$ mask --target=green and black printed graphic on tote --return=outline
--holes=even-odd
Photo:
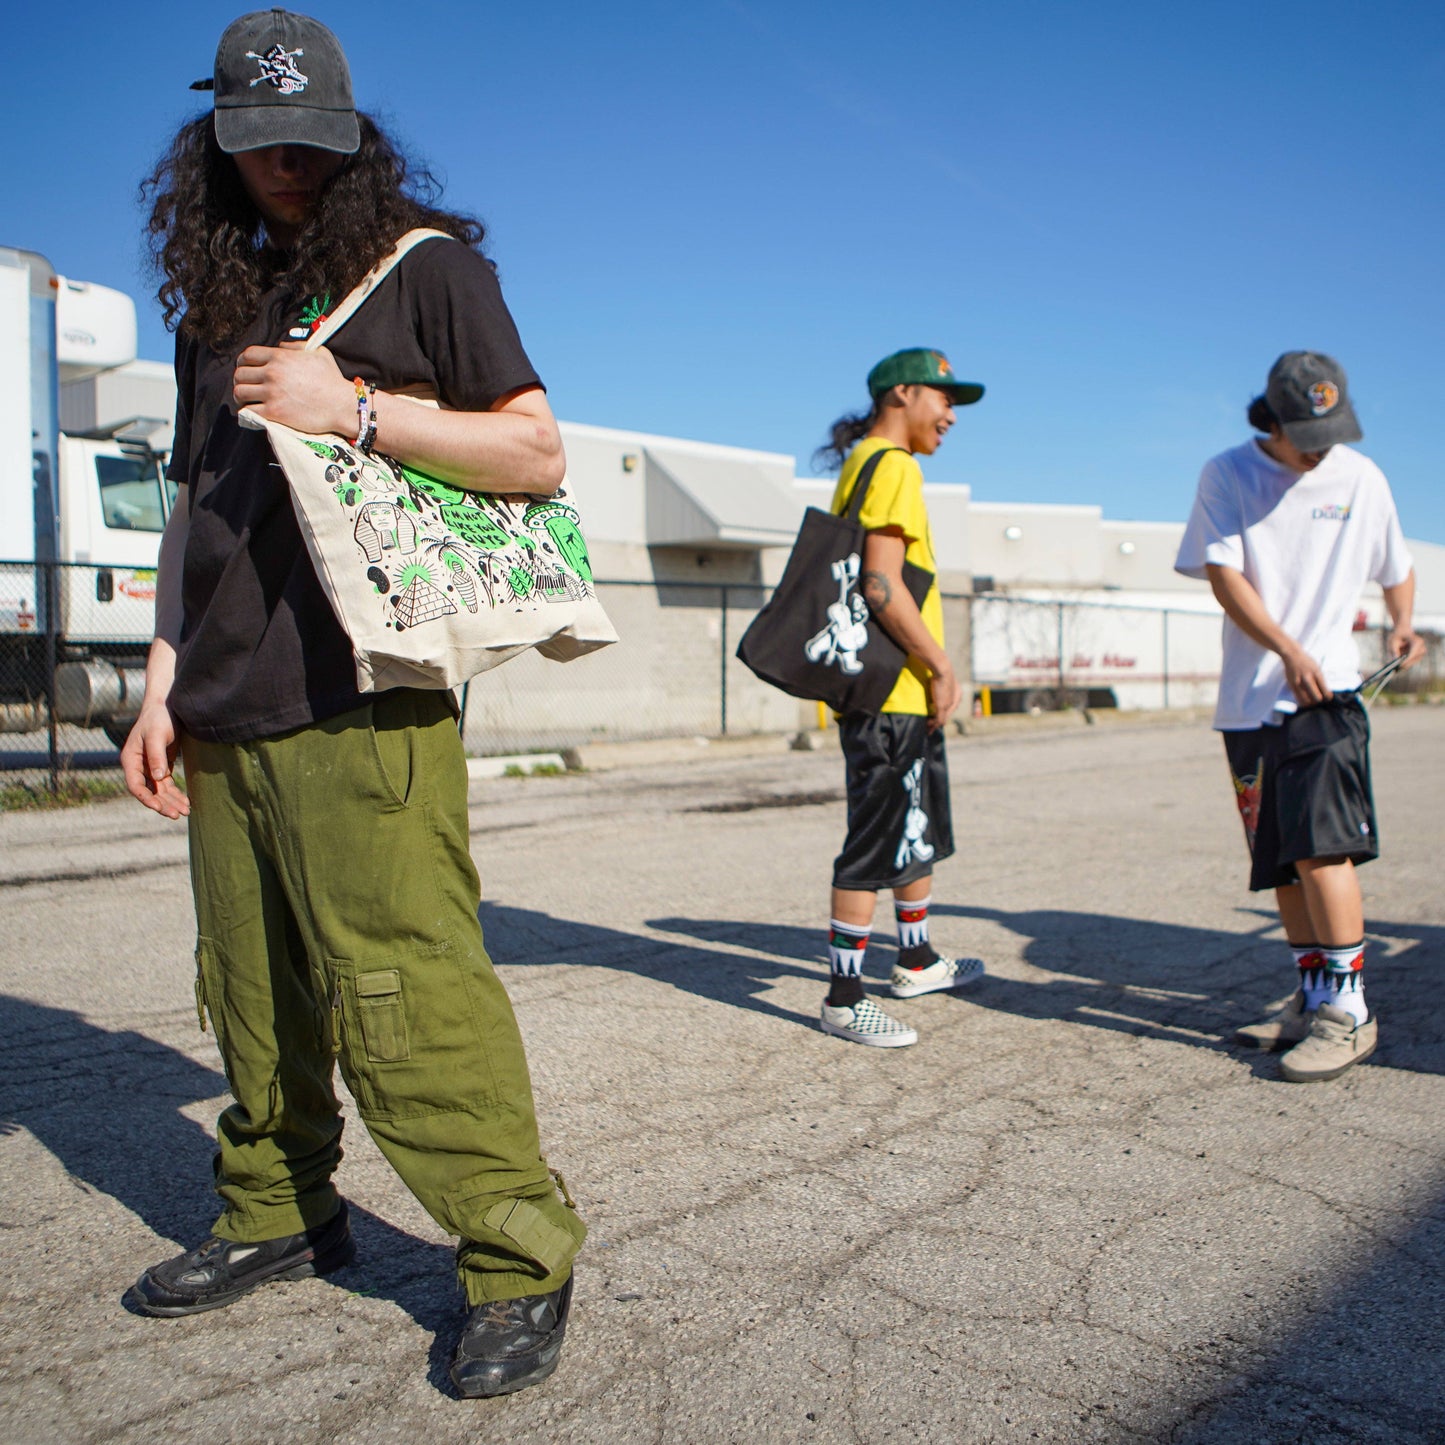
[[[320,581],[353,646],[359,690],[378,691],[395,686],[448,689],[533,647],[549,658],[565,662],[619,640],[599,601],[570,482],[549,498],[516,498],[463,491],[338,436],[301,434],[248,408],[239,413],[242,425],[264,430],[289,483],[303,535]],[[394,250],[307,336],[307,348],[319,347],[346,322],[412,246],[441,232],[419,229],[407,233]],[[401,397],[400,404],[431,404],[418,398]]]

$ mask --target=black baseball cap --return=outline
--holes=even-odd
[[[1287,440],[1303,453],[1322,453],[1337,444],[1359,441],[1363,435],[1348,397],[1346,373],[1329,355],[1307,351],[1293,351],[1280,356],[1269,372],[1265,398]]]
[[[976,403],[984,395],[984,387],[976,383],[959,381],[942,351],[928,348],[911,348],[894,353],[877,363],[868,374],[867,385],[871,397],[875,398],[897,385],[925,385],[944,391],[956,405]]]
[[[305,145],[352,155],[361,143],[347,59],[335,34],[316,19],[277,8],[245,14],[227,27],[217,48],[213,80],[196,82],[192,89],[214,89],[214,124],[218,145],[229,154],[283,144]]]

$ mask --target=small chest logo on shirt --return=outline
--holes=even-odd
[[[288,339],[304,341],[326,321],[331,305],[331,297],[329,293],[322,297],[313,297],[300,314],[298,323],[288,331]]]
[[[1336,504],[1326,505],[1312,509],[1312,519],[1339,522],[1343,523],[1349,519],[1351,512],[1351,507]]]
[[[247,51],[247,58],[257,61],[261,72],[249,82],[251,87],[263,83],[268,84],[282,95],[298,94],[304,91],[309,83],[309,77],[300,71],[295,62],[298,57],[304,55],[304,50],[287,51],[278,42],[262,55]]]

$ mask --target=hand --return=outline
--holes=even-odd
[[[1280,653],[1285,667],[1287,681],[1301,707],[1314,706],[1331,696],[1331,690],[1318,663],[1301,648],[1293,647],[1288,651]]]
[[[310,434],[337,433],[346,437],[354,434],[357,425],[355,386],[343,376],[332,354],[324,347],[308,351],[299,341],[277,347],[249,346],[239,355],[233,378],[233,395],[238,408],[250,406],[265,417]]]
[[[167,704],[148,701],[143,702],[140,714],[121,751],[121,762],[127,790],[143,805],[173,820],[190,814],[190,801],[175,782],[172,770],[179,748],[173,719]]]
[[[1407,623],[1399,623],[1392,629],[1387,642],[1387,649],[1390,656],[1403,656],[1405,660],[1402,665],[1402,670],[1412,666],[1426,655],[1427,647],[1424,639]]]
[[[928,727],[931,732],[944,727],[962,702],[962,687],[951,665],[946,664],[941,668],[934,671],[929,682],[930,709]]]

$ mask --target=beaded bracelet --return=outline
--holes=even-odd
[[[353,381],[356,390],[358,421],[358,428],[355,443],[358,450],[369,455],[376,438],[379,415],[374,402],[376,383],[363,381],[359,376]]]

